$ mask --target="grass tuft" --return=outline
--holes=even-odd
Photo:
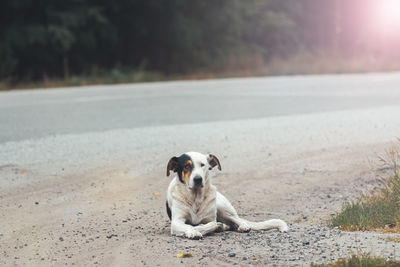
[[[364,196],[357,200],[349,203],[344,204],[341,211],[333,217],[331,222],[332,226],[336,226],[344,230],[349,231],[377,230],[389,232],[400,232],[400,176],[398,163],[400,158],[399,153],[395,151],[391,151],[387,153],[387,159],[381,158],[381,161],[388,167],[393,170],[393,174],[389,178],[385,180],[385,188],[382,189],[374,194]]]
[[[400,262],[392,260],[386,260],[385,258],[381,257],[374,257],[367,255],[357,256],[359,255],[354,255],[346,259],[340,259],[335,262],[330,263],[326,264],[311,264],[311,267],[398,267],[400,266]]]
[[[387,239],[386,240],[391,242],[400,243],[400,237],[387,237]]]

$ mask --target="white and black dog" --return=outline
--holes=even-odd
[[[286,232],[289,228],[283,220],[278,219],[274,219],[261,222],[251,222],[239,217],[236,211],[227,198],[217,191],[216,187],[211,184],[211,179],[208,171],[217,166],[220,171],[221,167],[219,160],[212,154],[205,155],[197,152],[189,152],[177,157],[173,157],[169,160],[167,168],[167,176],[169,176],[171,171],[175,172],[177,175],[169,184],[167,195],[167,211],[168,215],[171,220],[171,235],[181,236],[193,239],[198,239],[209,233],[232,229],[241,232],[246,232],[252,230],[257,230],[278,229],[282,232]]]

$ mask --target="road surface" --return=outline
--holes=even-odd
[[[379,185],[377,174],[386,175],[377,164],[378,156],[391,149],[400,133],[400,73],[384,74],[336,75],[190,81],[38,90],[20,90],[0,93],[0,254],[0,265],[96,265],[105,266],[160,265],[181,263],[174,255],[184,251],[193,252],[194,257],[183,263],[190,265],[271,263],[283,265],[293,262],[301,265],[349,255],[354,246],[354,236],[321,226],[342,204]],[[165,192],[169,179],[165,178],[165,165],[170,157],[191,150],[215,153],[220,159],[223,171],[216,174],[214,182],[232,201],[243,217],[255,220],[277,217],[287,220],[294,230],[287,235],[269,232],[244,235],[229,233],[211,236],[202,241],[190,241],[169,237],[169,223],[164,210]],[[385,241],[377,234],[358,234],[373,243],[355,243],[366,251],[373,250],[388,257],[400,245]],[[314,238],[323,227],[324,237]],[[235,258],[226,256],[231,252],[237,253]]]
[[[90,132],[102,132],[108,130],[138,128],[152,126],[186,124],[205,122],[287,116],[308,113],[318,113],[339,110],[351,110],[400,105],[400,74],[370,74],[372,75],[314,76],[233,79],[202,81],[189,81],[88,87],[4,92],[0,94],[0,142],[16,141],[62,134],[76,134]]]

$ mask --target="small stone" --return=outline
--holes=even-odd
[[[59,239],[60,241],[64,241],[63,237],[60,237]]]
[[[235,257],[236,255],[236,253],[232,252],[228,254],[228,257]]]
[[[111,239],[112,237],[116,237],[119,235],[113,234],[106,236],[106,238]]]

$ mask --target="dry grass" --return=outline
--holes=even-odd
[[[387,241],[398,243],[400,243],[400,237],[387,237]]]
[[[349,73],[381,72],[400,71],[400,62],[387,60],[379,60],[372,58],[347,58],[321,53],[317,55],[305,53],[301,53],[286,59],[275,58],[265,62],[260,55],[249,55],[240,57],[234,56],[229,57],[220,69],[200,70],[192,71],[188,73],[180,74],[179,73],[166,75],[159,72],[151,72],[140,68],[136,70],[128,69],[115,69],[108,71],[102,71],[96,70],[89,74],[78,76],[73,76],[66,80],[59,78],[47,78],[42,81],[15,81],[11,82],[11,78],[0,81],[0,90],[6,90],[20,88],[43,88],[94,85],[97,84],[111,84],[178,80],[191,80],[236,77],[271,76],[292,75],[328,74]]]
[[[386,260],[385,258],[379,257],[373,257],[368,255],[364,255],[358,256],[359,255],[354,255],[346,259],[340,259],[335,262],[324,264],[311,264],[312,267],[396,267],[400,266],[400,262],[392,260]]]
[[[389,178],[385,179],[385,187],[379,191],[367,196],[364,196],[353,202],[345,204],[340,212],[332,218],[332,226],[337,226],[346,231],[372,230],[396,233],[400,233],[400,175],[398,162],[400,162],[400,156],[396,149],[387,152],[387,158],[381,158],[382,163],[394,171]]]

